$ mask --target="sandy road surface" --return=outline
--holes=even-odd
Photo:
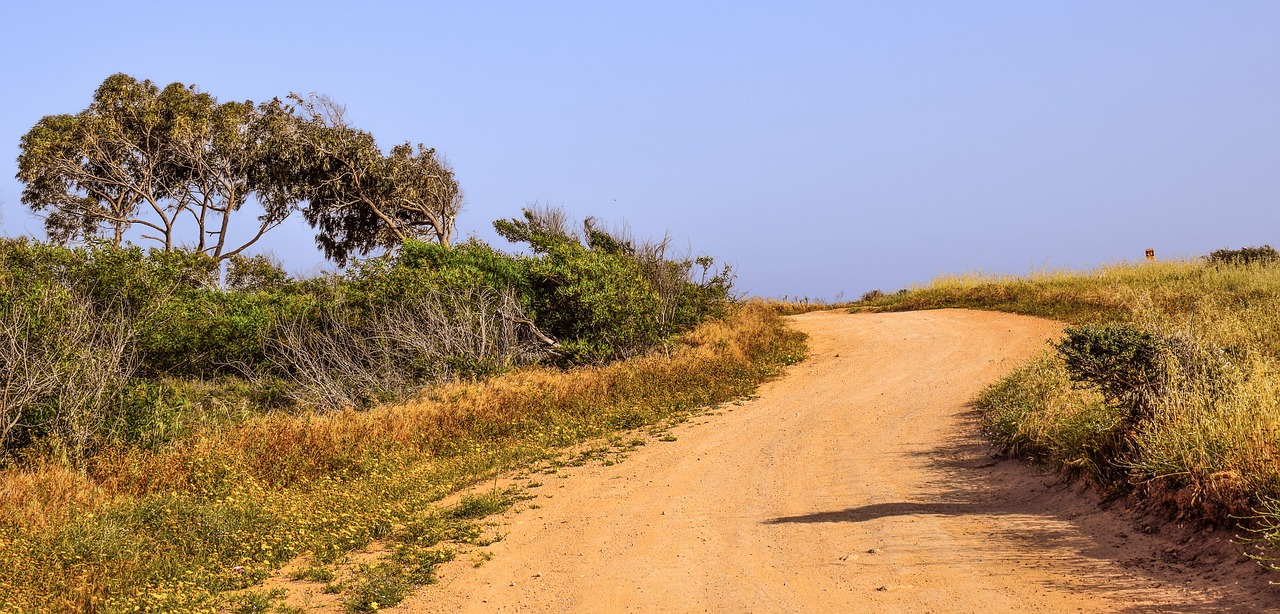
[[[1169,528],[1149,536],[1120,510],[1099,510],[1096,500],[1016,462],[994,462],[977,436],[970,401],[979,389],[1040,350],[1060,327],[1044,320],[992,313],[946,310],[885,315],[807,314],[794,320],[811,338],[812,358],[760,390],[758,399],[676,429],[677,442],[648,444],[619,465],[582,468],[566,479],[544,479],[537,507],[509,516],[506,539],[488,548],[496,556],[477,569],[461,561],[443,569],[441,583],[423,590],[402,604],[398,611],[471,612],[1188,612],[1259,611],[1280,601],[1249,564],[1201,543],[1222,537]]]

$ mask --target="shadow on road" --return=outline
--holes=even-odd
[[[977,436],[979,415],[970,411],[948,445],[910,452],[908,462],[924,463],[932,479],[904,501],[879,502],[762,520],[768,525],[889,522],[879,529],[891,536],[894,523],[932,516],[963,518],[960,540],[968,539],[985,553],[987,563],[996,559],[1013,573],[1022,568],[1049,571],[1048,589],[1112,593],[1131,605],[1122,612],[1178,612],[1195,613],[1280,611],[1280,589],[1267,581],[1280,581],[1280,574],[1265,574],[1258,565],[1241,559],[1240,548],[1220,533],[1211,535],[1174,525],[1145,522],[1118,509],[1105,509],[1096,494],[1019,461],[992,462],[989,446]],[[954,561],[934,561],[938,565],[950,565]]]
[[[770,524],[862,522],[896,516],[925,515],[944,515],[953,516],[973,514],[986,514],[999,513],[999,509],[994,506],[969,503],[918,503],[903,502],[897,503],[872,504],[838,511],[822,512],[795,516],[774,518],[766,522]]]

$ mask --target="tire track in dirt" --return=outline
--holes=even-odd
[[[1280,602],[1257,566],[1240,560],[1220,534],[1209,536],[1171,527],[1160,535],[1145,535],[1122,510],[1100,510],[1096,497],[1015,461],[993,461],[979,435],[970,401],[980,389],[1031,357],[1062,329],[1059,323],[1014,315],[956,310],[889,314],[812,313],[794,318],[795,326],[809,334],[813,357],[761,388],[758,399],[674,429],[678,441],[645,445],[619,465],[578,468],[566,479],[543,479],[537,508],[507,515],[506,539],[489,547],[495,558],[474,569],[464,558],[441,569],[442,583],[422,589],[396,609],[417,612],[1187,612],[1260,611]]]

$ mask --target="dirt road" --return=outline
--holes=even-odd
[[[1042,349],[1061,327],[1045,320],[992,313],[946,310],[883,315],[809,314],[795,318],[795,325],[810,335],[812,358],[760,390],[758,399],[677,428],[674,442],[652,442],[618,465],[577,468],[565,479],[545,475],[536,508],[508,516],[505,539],[489,548],[495,556],[478,568],[460,561],[442,570],[442,583],[422,590],[400,606],[399,611],[474,612],[931,612],[1259,611],[1280,602],[1256,571],[1207,535],[1171,526],[1151,536],[1121,509],[1099,510],[1097,499],[1014,461],[995,461],[979,438],[970,401],[981,388]]]

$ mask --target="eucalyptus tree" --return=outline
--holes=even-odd
[[[26,184],[21,201],[44,218],[48,237],[61,243],[105,237],[119,247],[132,227],[141,227],[141,237],[158,243],[165,250],[183,248],[203,252],[219,261],[238,255],[299,209],[317,233],[316,242],[328,257],[342,265],[352,255],[396,246],[409,239],[431,240],[449,246],[463,198],[452,169],[434,149],[403,143],[384,154],[371,134],[348,125],[343,108],[324,96],[290,96],[290,103],[276,99],[257,105],[250,101],[222,103],[193,86],[175,83],[161,89],[150,81],[116,73],[102,82],[88,108],[74,115],[46,115],[22,138],[18,178]],[[251,236],[239,241],[231,240],[232,221],[252,198],[263,207]]]
[[[266,154],[285,126],[286,105],[277,100],[255,106],[251,101],[221,103],[195,87],[174,82],[162,90],[150,81],[118,73],[107,78],[97,90],[88,108],[74,115],[46,115],[21,139],[18,178],[26,184],[21,201],[44,218],[48,237],[62,243],[108,235],[112,244],[119,246],[132,226],[142,226],[142,238],[157,242],[165,251],[185,246],[221,260],[240,253],[286,219],[300,201],[278,181],[286,173],[268,166],[276,159]],[[237,245],[229,241],[230,222],[254,195],[263,206],[255,234]],[[193,236],[183,236],[187,228],[194,228]]]
[[[51,239],[63,242],[111,231],[113,244],[120,245],[126,230],[136,222],[160,234],[152,237],[171,247],[176,213],[171,198],[177,190],[165,158],[166,133],[171,129],[160,107],[158,88],[149,81],[140,82],[119,73],[104,80],[87,109],[76,115],[53,115],[42,118],[21,140],[18,178],[26,184],[21,200],[38,214],[44,214],[46,229]],[[142,208],[149,207],[155,215],[143,217]]]
[[[196,248],[220,261],[237,255],[258,241],[265,233],[281,224],[297,208],[299,200],[287,187],[280,184],[283,171],[275,166],[278,162],[270,155],[271,143],[278,139],[284,127],[280,120],[284,107],[278,99],[256,106],[251,102],[231,102],[220,104],[203,94],[194,95],[188,90],[176,90],[175,108],[190,105],[181,122],[175,126],[170,154],[180,187],[175,196],[181,210],[191,216],[197,231]],[[255,197],[262,209],[252,235],[238,242],[230,240],[231,220],[239,214],[250,197]]]
[[[391,248],[409,239],[430,240],[449,247],[455,234],[455,221],[462,204],[462,194],[452,168],[434,149],[405,143],[396,145],[385,156],[370,133],[351,127],[345,117],[345,109],[326,97],[313,94],[307,98],[291,95],[298,123],[295,139],[296,174],[292,184],[308,202],[303,215],[318,232],[316,241],[327,257],[343,264],[352,254],[366,254],[378,248]]]

